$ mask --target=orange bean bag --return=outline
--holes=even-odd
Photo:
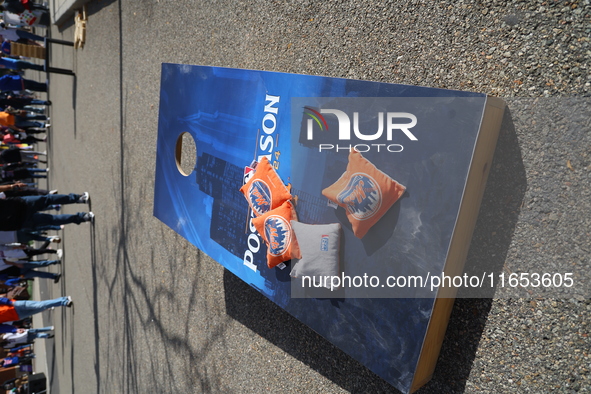
[[[290,200],[292,196],[267,158],[265,156],[255,168],[255,173],[247,183],[240,188],[255,216],[260,216],[265,213],[280,206],[286,201]]]
[[[353,231],[356,237],[363,238],[367,233],[402,195],[406,188],[378,169],[358,152],[353,149],[349,155],[349,160],[346,171],[336,182],[322,191],[323,195],[340,206],[346,209],[346,215],[352,226]]]
[[[283,262],[296,258],[301,258],[300,250],[295,235],[291,226],[291,220],[297,220],[297,216],[294,208],[290,201],[285,201],[281,206],[253,219],[253,224],[258,232],[267,244],[267,263],[269,268],[272,268]]]

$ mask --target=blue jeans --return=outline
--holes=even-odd
[[[42,328],[36,328],[38,329],[33,328],[29,329],[27,333],[27,342],[33,342],[35,339],[40,338],[47,338],[52,334],[48,334],[53,330],[53,327],[44,327]]]
[[[21,128],[31,128],[29,127],[44,128],[46,123],[37,121],[31,120],[27,120],[15,118],[15,126]]]
[[[46,109],[37,107],[31,106],[24,106],[23,109],[29,112],[40,114],[44,114]]]
[[[71,193],[67,195],[59,194],[52,194],[37,196],[26,196],[20,197],[27,204],[27,218],[24,222],[22,228],[34,228],[39,226],[68,224],[73,223],[79,224],[83,222],[85,213],[81,212],[74,214],[67,214],[55,215],[40,213],[37,212],[46,209],[51,205],[60,204],[70,204],[77,203],[81,195]]]
[[[47,174],[47,169],[33,168],[28,168],[26,169],[28,173],[27,176],[27,178],[35,178],[33,179],[42,178],[47,178],[46,172]],[[43,174],[38,174],[41,173]]]
[[[27,342],[33,342],[35,339],[40,338],[47,338],[51,335],[47,333],[38,333],[34,334],[28,333],[27,336]]]
[[[79,224],[84,222],[84,212],[79,212],[75,214],[65,214],[55,215],[40,213],[35,213],[28,218],[23,224],[22,227],[24,229],[30,228],[34,228],[38,226],[55,225],[62,225],[74,223]]]
[[[28,333],[32,333],[34,334],[44,332],[49,332],[53,331],[54,328],[50,326],[46,327],[38,328],[32,328],[28,330]]]
[[[28,113],[24,115],[25,116],[19,115],[15,116],[16,119],[21,120],[47,120],[47,116],[45,114],[33,113]]]
[[[35,105],[50,105],[50,101],[38,99],[31,99],[30,104]]]
[[[33,269],[21,269],[21,275],[26,279],[40,278],[49,279],[55,279],[57,275],[56,273],[43,271],[37,271]]]
[[[61,297],[56,299],[41,301],[26,301],[18,300],[13,302],[13,305],[17,314],[21,320],[25,318],[44,311],[53,307],[66,306],[68,302],[68,297]]]
[[[58,260],[44,260],[40,261],[19,261],[20,265],[21,263],[24,269],[30,270],[31,269],[44,267],[52,265],[58,264],[61,262]]]
[[[19,70],[27,69],[31,69],[41,71],[45,70],[44,69],[43,65],[41,65],[21,60],[17,60],[13,62],[12,61],[12,66],[16,67]]]
[[[27,205],[29,209],[35,212],[46,209],[51,205],[60,204],[71,204],[78,203],[80,196],[82,195],[78,194],[71,193],[66,195],[64,194],[52,194],[32,196],[26,196],[20,197]]]
[[[34,240],[35,241],[46,242],[50,241],[50,238],[42,235],[34,231],[17,230],[17,241],[20,243],[27,243]],[[58,225],[57,230],[61,229]]]

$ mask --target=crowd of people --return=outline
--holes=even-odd
[[[51,129],[50,118],[46,115],[51,102],[39,97],[39,92],[47,92],[47,83],[24,78],[24,70],[44,70],[43,65],[11,55],[11,46],[16,42],[31,45],[40,45],[44,38],[30,31],[32,26],[46,26],[50,23],[47,6],[28,0],[4,0],[0,5],[3,20],[0,24],[1,47],[0,64],[0,345],[11,350],[0,362],[0,370],[34,358],[30,345],[36,338],[52,338],[53,327],[32,328],[30,316],[54,307],[71,307],[73,302],[70,296],[41,301],[30,301],[28,295],[21,297],[30,280],[50,280],[58,284],[62,273],[50,271],[48,267],[60,267],[63,250],[50,247],[61,243],[59,235],[48,235],[48,231],[61,230],[67,224],[79,224],[93,221],[94,214],[85,210],[74,214],[47,212],[53,210],[60,211],[65,204],[89,204],[90,198],[88,192],[63,194],[38,188],[36,180],[48,176],[47,152],[39,150],[38,145],[45,142]]]

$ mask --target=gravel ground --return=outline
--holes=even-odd
[[[78,78],[52,76],[52,186],[68,191],[84,184],[93,194],[93,207],[98,219],[92,232],[65,229],[66,274],[64,288],[78,300],[74,314],[57,323],[66,333],[57,339],[49,360],[53,392],[354,392],[397,392],[388,384],[338,350],[209,259],[152,216],[152,205],[160,66],[162,62],[211,65],[352,78],[482,92],[507,99],[508,108],[468,259],[468,266],[487,266],[498,272],[572,271],[580,275],[575,295],[526,295],[489,299],[457,299],[434,377],[419,393],[470,392],[591,392],[589,265],[591,230],[591,140],[589,131],[591,80],[591,1],[302,1],[233,1],[143,0],[118,2],[105,0],[89,3],[87,46],[73,54],[65,50],[53,51],[54,59],[72,64]],[[54,37],[74,38],[72,24],[51,30]]]

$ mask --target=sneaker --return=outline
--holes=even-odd
[[[59,274],[55,274],[54,278],[54,282],[55,284],[59,283],[61,276],[63,275],[61,274],[57,273]]]
[[[94,213],[90,212],[84,214],[83,219],[84,222],[94,222],[94,217],[95,217]]]
[[[67,307],[71,307],[73,305],[73,301],[71,297],[72,296],[69,296],[65,297],[67,298],[67,302],[65,306]]]
[[[50,168],[48,167],[44,170],[47,170],[44,172],[49,173],[50,172]]]
[[[51,126],[51,124],[49,123],[45,123],[45,127],[44,125],[45,128],[50,128]]]
[[[48,327],[50,330],[54,330],[56,328],[54,326],[50,326]]]
[[[90,200],[90,197],[88,192],[84,192],[79,198],[77,202],[77,203],[81,203],[88,204]]]
[[[54,338],[55,335],[54,334],[50,334],[45,338],[50,339]]]
[[[61,238],[58,236],[51,236],[49,237],[48,237],[50,242],[59,243],[61,242]]]
[[[59,190],[56,189],[49,191],[48,195],[49,194],[56,194],[59,192],[57,191]]]
[[[63,254],[63,249],[58,249],[56,252],[56,253],[58,260],[62,260]]]

